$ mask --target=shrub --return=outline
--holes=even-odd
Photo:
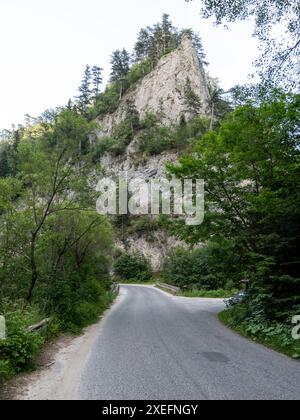
[[[234,244],[225,240],[221,244],[209,243],[201,249],[189,250],[179,248],[172,250],[165,262],[163,272],[163,276],[166,282],[173,284],[180,287],[185,287],[190,290],[194,289],[199,290],[211,290],[224,289],[228,287],[231,289],[238,288],[239,285],[241,268],[242,263],[234,251]]]
[[[161,153],[166,150],[174,149],[175,145],[175,141],[174,136],[170,129],[166,127],[159,126],[155,126],[143,131],[139,138],[139,150],[144,153],[148,155],[156,155]]]
[[[237,289],[229,290],[220,289],[216,290],[201,290],[193,289],[191,290],[182,292],[182,296],[186,297],[190,297],[213,298],[218,298],[222,299],[229,298],[236,294],[238,291]]]
[[[99,95],[96,101],[95,107],[93,108],[92,109],[92,116],[95,118],[100,116],[100,117],[105,115],[108,113],[113,113],[117,108],[119,103],[120,95],[119,88],[117,84],[115,83],[111,83],[113,84],[108,85],[104,92]]]
[[[148,281],[151,279],[152,275],[150,264],[148,260],[141,254],[124,253],[116,260],[114,267],[114,273],[118,276],[123,280],[128,281]]]
[[[110,279],[106,279],[100,280],[86,273],[86,277],[81,277],[84,273],[76,273],[71,277],[66,280],[62,275],[54,279],[48,294],[48,304],[46,308],[48,313],[55,316],[60,322],[61,329],[77,333],[82,328],[96,321],[103,310],[105,305],[103,304],[106,300],[109,287],[111,283]]]
[[[7,335],[6,339],[0,342],[0,354],[1,358],[0,369],[0,380],[10,376],[33,367],[35,359],[41,349],[45,339],[40,335],[35,333],[30,333],[27,329],[29,325],[42,319],[42,315],[37,315],[38,313],[35,308],[29,308],[25,310],[18,308],[10,308],[11,310],[6,309],[4,313],[6,320],[6,329]]]
[[[250,295],[249,299],[238,305],[221,313],[220,318],[225,324],[231,327],[240,333],[270,347],[283,352],[294,358],[300,359],[300,340],[294,340],[292,336],[292,330],[291,317],[284,322],[270,321],[266,319],[264,309],[260,302],[257,302],[256,298],[252,299]]]
[[[196,118],[186,123],[184,116],[183,116],[179,125],[175,125],[168,127],[160,125],[160,119],[157,115],[149,113],[145,117],[140,126],[142,130],[139,139],[139,151],[148,155],[156,155],[168,150],[180,150],[185,149],[193,143],[198,138],[208,131],[209,127],[208,119],[202,118]]]

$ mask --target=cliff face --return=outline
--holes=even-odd
[[[200,113],[203,117],[208,114],[208,85],[205,73],[192,41],[186,36],[179,47],[171,53],[161,58],[153,71],[142,79],[137,85],[124,95],[116,112],[105,117],[99,121],[101,129],[98,133],[99,139],[111,135],[115,126],[124,120],[128,102],[134,103],[141,119],[149,112],[161,115],[161,122],[166,125],[179,123],[183,114],[187,121],[194,116],[187,109],[185,90],[188,78],[190,82],[190,86],[194,93],[200,98],[202,105]],[[176,163],[179,154],[175,151],[165,152],[159,155],[143,158],[136,154],[137,138],[128,147],[124,155],[116,158],[108,153],[101,158],[101,163],[107,175],[118,175],[125,172],[128,179],[142,178],[147,181],[152,177],[162,177],[165,173],[165,167],[168,162]],[[159,271],[164,258],[172,248],[180,246],[185,248],[186,244],[169,237],[167,233],[160,230],[153,233],[146,232],[142,235],[132,235],[124,242],[117,240],[117,247],[134,252],[138,251],[143,253],[151,262],[154,270]]]
[[[110,135],[114,127],[124,119],[126,108],[128,101],[133,102],[142,119],[147,112],[159,113],[162,117],[162,124],[179,123],[181,116],[184,115],[188,121],[192,116],[187,109],[185,97],[185,89],[188,78],[190,81],[190,85],[194,93],[198,95],[202,103],[202,108],[201,113],[206,116],[208,109],[208,99],[209,97],[207,79],[202,65],[199,60],[198,56],[192,41],[187,36],[184,37],[180,46],[173,52],[161,58],[153,71],[142,79],[134,89],[132,89],[124,95],[117,110],[114,114],[108,115],[103,119],[98,121],[101,126],[101,132],[98,133],[100,137]]]

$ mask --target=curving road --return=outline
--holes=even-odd
[[[151,287],[133,286],[122,286],[119,300],[103,321],[101,331],[93,347],[87,363],[82,372],[77,394],[77,399],[108,400],[158,400],[182,400],[295,399],[300,400],[300,363],[251,342],[235,334],[220,324],[217,318],[217,313],[224,308],[221,300],[191,299],[170,296]]]

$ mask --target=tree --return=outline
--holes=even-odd
[[[12,133],[12,131],[5,129],[1,131],[0,134],[0,140],[7,140],[11,139]]]
[[[142,281],[146,281],[144,282],[151,280],[152,272],[149,261],[141,254],[137,253],[138,254],[123,253],[116,261],[114,265],[114,271],[117,276],[122,279],[126,281],[131,281],[135,280]]]
[[[300,139],[299,134],[299,113],[300,95],[285,95],[281,92],[273,92],[273,97],[257,106],[249,104],[238,108],[225,119],[217,130],[204,135],[197,145],[196,152],[181,159],[181,165],[170,168],[172,173],[182,177],[206,179],[206,223],[194,229],[199,233],[199,240],[222,238],[234,241],[238,246],[239,254],[244,256],[246,261],[241,277],[246,276],[252,278],[253,294],[264,293],[272,295],[273,303],[268,309],[268,316],[285,320],[292,307],[300,304],[300,267],[298,253],[298,247],[300,240],[299,187],[300,183],[299,162]]]
[[[92,74],[93,78],[92,83],[93,81],[93,86],[92,93],[94,98],[95,98],[99,95],[100,91],[100,86],[102,85],[103,79],[102,75],[103,69],[98,66],[93,66],[92,69]]]
[[[166,53],[167,50],[172,47],[172,44],[174,40],[174,34],[175,30],[174,29],[171,21],[170,20],[170,16],[167,14],[163,14],[161,26],[161,32],[163,49],[163,53]]]
[[[227,113],[231,111],[231,108],[228,102],[223,99],[224,91],[218,85],[218,80],[211,79],[208,84],[209,92],[209,96],[210,118],[210,129],[214,128],[216,122],[224,118]]]
[[[18,130],[14,130],[13,133],[12,138],[13,136],[12,143],[11,153],[10,160],[10,167],[12,175],[16,176],[15,175],[17,174],[18,158],[18,151],[20,143],[21,137],[21,130],[17,129]]]
[[[9,145],[7,144],[2,144],[0,150],[0,177],[6,177],[9,173]]]
[[[137,131],[140,127],[140,116],[134,103],[130,101],[127,101],[127,106],[126,111],[125,122],[126,122],[130,125],[132,132],[132,136],[136,130]]]
[[[299,88],[300,70],[298,59],[300,51],[300,9],[298,0],[288,0],[284,1],[280,0],[267,1],[255,0],[225,0],[221,1],[209,0],[202,0],[202,16],[205,18],[215,17],[216,23],[219,24],[254,18],[255,20],[255,30],[254,35],[261,41],[263,48],[263,53],[257,63],[260,73],[264,81],[276,85],[278,83],[290,88]],[[285,34],[280,38],[274,38],[274,34],[280,25],[285,28]],[[188,2],[193,0],[184,0]]]
[[[31,212],[30,242],[28,248],[28,257],[30,272],[30,284],[25,299],[30,302],[39,277],[38,257],[40,242],[47,229],[53,215],[69,212],[81,212],[81,201],[88,191],[92,192],[92,187],[88,186],[87,176],[90,171],[90,167],[79,152],[77,144],[85,142],[92,128],[91,124],[87,123],[83,117],[71,111],[66,110],[61,113],[52,126],[51,132],[41,132],[40,137],[34,140],[24,138],[19,147],[19,169],[21,178],[25,185],[29,186],[24,194],[24,198],[27,202],[27,207]],[[90,230],[100,221],[96,214],[93,223],[91,221]]]
[[[135,62],[140,63],[141,63],[149,57],[149,53],[151,45],[153,42],[151,29],[148,26],[148,28],[140,30],[134,49],[134,58]]]
[[[79,88],[79,95],[77,98],[79,102],[79,108],[81,112],[86,113],[87,109],[91,102],[92,92],[91,84],[92,82],[92,72],[91,67],[87,64],[81,84]]]
[[[134,49],[135,62],[141,63],[146,60],[151,60],[152,68],[163,55],[175,49],[179,45],[180,39],[180,35],[177,29],[173,27],[172,23],[170,20],[169,15],[164,14],[161,21],[153,26],[141,29]]]
[[[201,64],[206,66],[209,64],[206,60],[206,56],[203,45],[200,35],[191,29],[186,29],[180,32],[180,39],[181,39],[185,36],[186,36],[193,41],[194,46],[197,52]]]
[[[129,53],[124,49],[122,51],[120,50],[113,52],[111,59],[111,64],[112,68],[111,70],[110,81],[118,84],[120,88],[120,99],[123,95],[123,94],[125,86],[125,78],[128,73],[129,73],[130,67],[131,58]]]
[[[185,103],[187,107],[187,108],[186,112],[191,113],[195,118],[200,113],[202,106],[202,102],[200,98],[195,92],[192,87],[191,81],[190,78],[187,78],[184,91],[185,99]]]

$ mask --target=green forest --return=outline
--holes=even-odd
[[[299,70],[293,57],[299,53],[299,20],[289,26],[291,43],[290,51],[276,50],[269,36],[273,22],[269,16],[266,2],[224,2],[204,1],[204,15],[215,18],[217,23],[230,22],[251,16],[256,19],[256,34],[268,52],[267,60],[257,62],[257,70],[261,77],[261,84],[235,87],[225,94],[220,87],[210,85],[209,116],[200,116],[198,98],[186,81],[186,106],[195,116],[187,122],[183,117],[179,125],[165,126],[161,124],[162,115],[150,113],[141,119],[133,103],[128,102],[125,120],[115,127],[112,136],[99,140],[93,133],[98,129],[96,120],[115,111],[123,97],[154,69],[160,59],[178,48],[184,35],[193,41],[202,64],[206,60],[200,36],[191,30],[177,30],[166,14],[157,25],[141,29],[132,52],[120,49],[112,53],[110,82],[104,88],[101,65],[86,67],[77,95],[64,107],[47,111],[38,118],[28,117],[26,123],[1,133],[0,154],[0,313],[5,315],[8,338],[0,343],[0,381],[34,367],[35,359],[45,341],[63,332],[79,333],[83,328],[99,319],[100,314],[110,306],[116,296],[113,285],[117,281],[155,281],[156,277],[190,292],[199,291],[217,296],[222,289],[224,297],[243,289],[242,280],[249,284],[246,298],[239,304],[221,314],[222,321],[244,334],[296,358],[300,358],[300,343],[291,338],[291,318],[300,313],[300,265],[299,254],[300,232],[300,119]],[[99,160],[106,152],[116,157],[123,155],[129,143],[138,138],[138,158],[142,159],[172,150],[178,151],[181,156],[177,164],[167,164],[166,173],[181,178],[205,179],[205,222],[200,226],[188,226],[179,218],[162,216],[154,218],[101,217],[96,211],[97,192],[95,186],[104,172]],[[185,248],[176,248],[168,255],[160,272],[154,273],[149,261],[142,255],[115,251],[115,236],[154,232],[158,228],[187,243]],[[52,319],[45,336],[29,332],[27,327],[46,318]],[[274,20],[290,12],[288,2],[275,1]],[[254,8],[252,3],[264,3],[266,9]],[[282,83],[278,83],[279,69],[285,73],[279,77]],[[226,3],[226,7],[220,8],[218,3]]]

